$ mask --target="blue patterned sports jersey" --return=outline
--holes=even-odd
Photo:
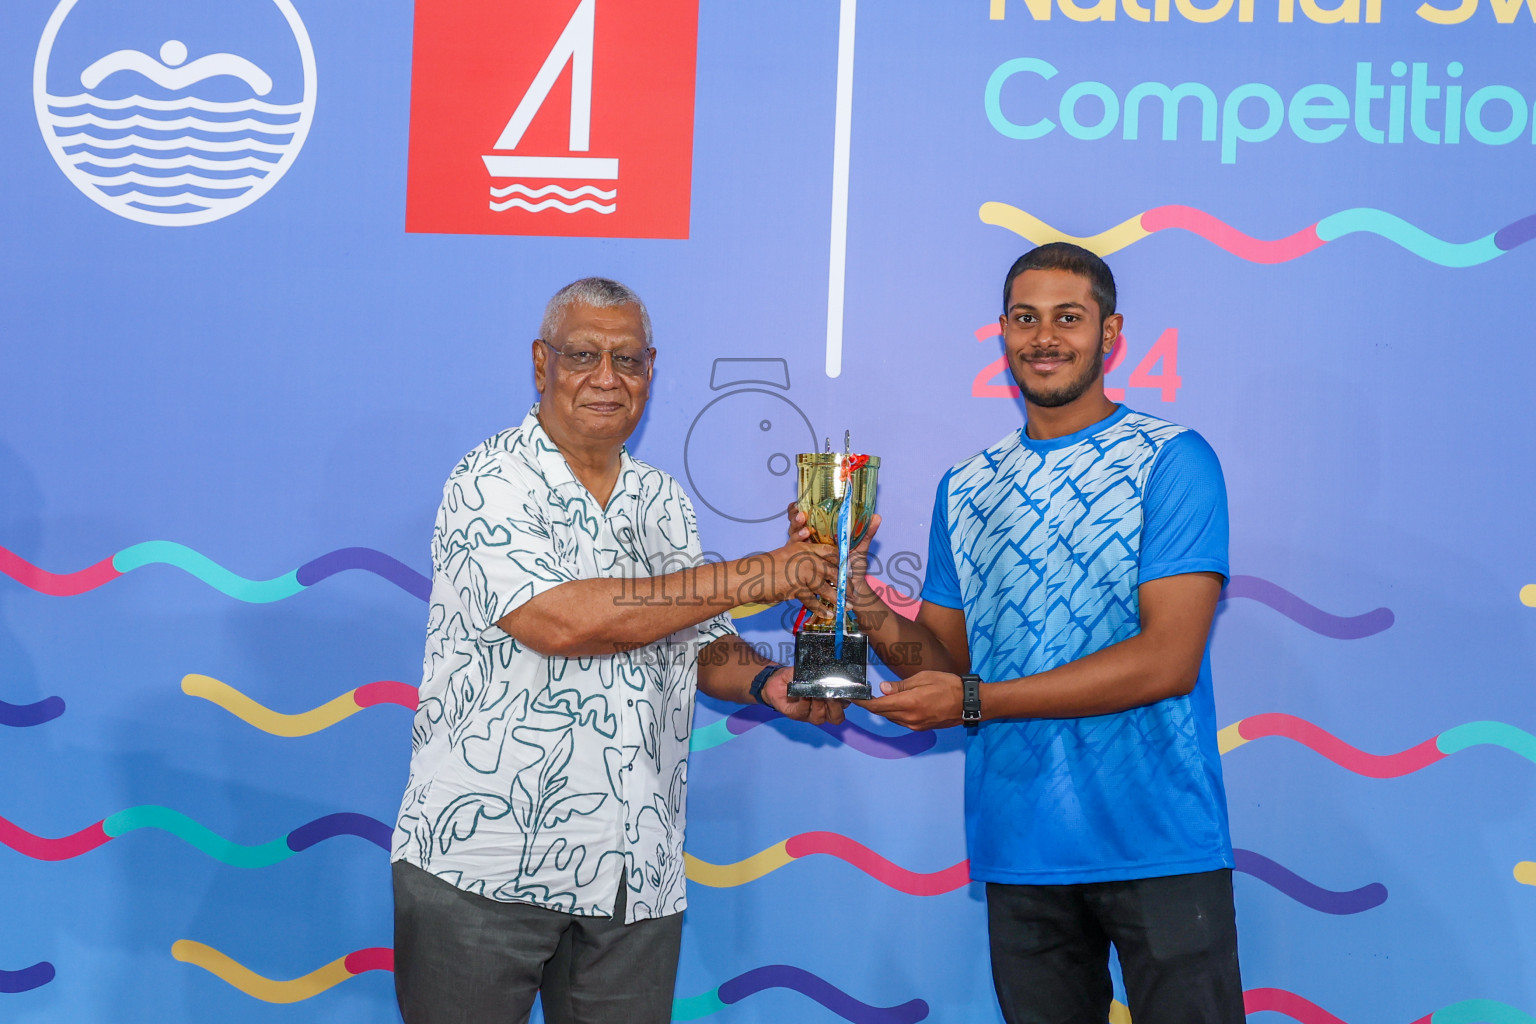
[[[938,487],[923,600],[964,611],[973,671],[987,683],[1020,678],[1055,668],[1133,636],[1139,631],[1138,585],[1165,576],[1206,571],[1228,575],[1228,522],[1224,482],[1216,455],[1199,433],[1122,407],[1109,417],[1077,433],[1046,441],[1031,441],[1021,429],[948,471]],[[966,816],[971,875],[978,880],[1020,884],[1063,884],[1163,876],[1233,866],[1207,651],[1192,693],[1114,714],[1076,719],[998,719],[980,724],[967,750]]]

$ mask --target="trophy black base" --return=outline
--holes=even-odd
[[[787,690],[790,696],[806,698],[863,700],[873,696],[866,679],[868,640],[863,633],[845,632],[841,659],[834,655],[835,634],[829,631],[802,630],[796,637],[793,678]]]

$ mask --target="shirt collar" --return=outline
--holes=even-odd
[[[1122,420],[1131,411],[1123,404],[1119,404],[1112,414],[1080,430],[1067,435],[1046,440],[1035,440],[1028,437],[1026,427],[1019,427],[1019,438],[1024,447],[1037,452],[1045,452],[1057,450],[1071,446],[1108,429]]]
[[[534,461],[548,484],[553,488],[572,486],[585,491],[585,487],[575,476],[564,456],[546,432],[538,418],[540,406],[536,401],[531,408],[520,428],[525,437]],[[614,501],[622,495],[637,494],[638,469],[626,446],[621,446],[621,469],[608,505],[612,509]]]

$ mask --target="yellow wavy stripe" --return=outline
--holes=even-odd
[[[255,727],[271,734],[287,737],[306,736],[329,727],[361,710],[353,696],[354,691],[349,691],[324,704],[305,712],[290,715],[274,711],[260,704],[222,681],[204,675],[190,674],[183,678],[181,686],[185,693],[208,700]]]
[[[755,880],[791,862],[794,858],[787,854],[787,839],[746,859],[730,864],[718,865],[703,861],[689,854],[684,854],[687,879],[707,886],[721,888],[738,886]]]
[[[1518,883],[1536,886],[1536,862],[1528,861],[1521,861],[1514,868],[1514,877]]]
[[[764,604],[751,603],[733,607],[729,613],[733,619],[738,619],[748,617],[770,609],[776,606]]]
[[[273,980],[255,973],[221,952],[201,943],[186,939],[176,941],[171,948],[174,959],[203,968],[247,995],[272,1003],[291,1003],[308,999],[354,976],[345,969],[345,958],[340,958],[301,977],[286,981]]]
[[[1008,204],[988,201],[979,210],[980,219],[985,223],[1007,229],[1037,245],[1060,241],[1075,243],[1101,256],[1106,256],[1146,237],[1150,233],[1141,226],[1141,213],[1110,229],[1095,235],[1086,237],[1071,236],[1051,226],[1034,216]]]
[[[1220,754],[1225,754],[1249,741],[1239,734],[1239,728],[1241,720],[1218,730],[1218,749]]]
[[[1112,1000],[1112,1002],[1108,1019],[1109,1024],[1132,1024],[1132,1019],[1128,1007],[1124,1004],[1117,1000]]]

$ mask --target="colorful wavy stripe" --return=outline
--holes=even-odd
[[[417,688],[401,682],[388,680],[375,681],[352,689],[308,711],[291,714],[273,711],[228,684],[207,675],[189,674],[180,682],[183,693],[210,701],[241,720],[269,734],[286,737],[306,736],[330,727],[364,709],[383,704],[394,704],[413,710],[417,709],[419,696]]]
[[[73,596],[98,588],[138,568],[154,564],[173,565],[223,594],[250,603],[267,603],[286,599],[340,572],[356,570],[372,573],[424,601],[430,597],[431,580],[383,552],[364,547],[343,548],[319,557],[282,576],[262,581],[241,577],[191,548],[169,541],[149,541],[131,547],[82,571],[58,575],[38,567],[0,546],[0,572],[35,591],[54,596]],[[1323,612],[1275,584],[1258,577],[1235,576],[1223,596],[1255,599],[1310,629],[1330,637],[1352,639],[1371,635],[1387,628],[1393,623],[1393,612],[1383,607],[1360,616],[1342,617]],[[914,617],[920,600],[903,596],[888,584],[872,580],[876,588],[900,614]],[[775,606],[749,603],[730,610],[737,619],[754,616]]]
[[[1348,1024],[1343,1020],[1296,993],[1277,988],[1248,989],[1244,994],[1244,1008],[1248,1015],[1266,1011],[1283,1014],[1302,1024]],[[1536,1018],[1504,1003],[1491,1000],[1474,999],[1453,1003],[1417,1020],[1412,1024],[1536,1024]]]
[[[54,980],[56,972],[54,966],[47,962],[40,962],[16,971],[0,969],[0,994],[13,994],[25,992],[38,988]]]
[[[390,556],[371,548],[355,547],[336,550],[312,560],[284,575],[263,581],[242,577],[187,546],[168,541],[148,541],[132,546],[85,569],[60,575],[37,567],[6,548],[0,546],[0,572],[38,592],[54,596],[73,596],[94,590],[140,567],[157,564],[169,565],[179,569],[225,595],[249,603],[267,603],[286,599],[340,572],[355,570],[368,572],[425,601],[430,595],[431,580]]]
[[[213,947],[196,941],[183,939],[175,942],[172,947],[172,955],[176,960],[200,967],[247,995],[271,1003],[292,1003],[308,999],[360,974],[373,970],[393,971],[394,967],[394,952],[392,948],[378,947],[357,950],[300,977],[288,980],[270,979],[251,970]]]
[[[768,965],[751,970],[724,983],[711,992],[673,1002],[673,1021],[688,1021],[700,1019],[766,989],[783,988],[800,993],[853,1024],[914,1024],[927,1018],[931,1010],[923,999],[913,999],[895,1006],[881,1007],[865,1003],[849,995],[819,976],[803,969],[786,965]]]
[[[226,839],[178,811],[158,805],[142,805],[121,811],[65,837],[49,838],[36,835],[0,816],[0,842],[33,860],[58,861],[79,856],[135,830],[148,828],[168,832],[209,856],[233,867],[258,868],[275,864],[325,840],[343,835],[354,835],[389,851],[393,828],[369,816],[351,812],[338,812],[313,820],[282,837],[260,845],[248,846]]]
[[[1359,639],[1380,633],[1393,625],[1396,617],[1390,609],[1383,607],[1355,616],[1338,616],[1320,609],[1275,583],[1257,576],[1238,575],[1231,577],[1222,594],[1222,600],[1247,599],[1263,604],[1313,632],[1335,639]],[[904,596],[890,585],[871,578],[870,583],[879,595],[899,614],[910,619],[915,618],[922,599]],[[746,618],[773,606],[750,605],[731,610],[734,618]]]
[[[769,965],[746,972],[701,995],[674,1000],[673,1021],[694,1021],[769,988],[785,988],[801,993],[854,1024],[913,1024],[928,1017],[929,1006],[919,998],[891,1007],[879,1007],[859,1001],[813,973],[792,966]],[[208,971],[246,995],[271,1003],[292,1003],[310,998],[369,970],[394,970],[394,950],[382,947],[358,950],[295,979],[275,980],[257,973],[220,951],[197,941],[182,939],[172,945],[173,958]]]
[[[900,759],[922,753],[934,747],[938,739],[935,732],[910,732],[894,735],[886,735],[868,730],[845,718],[843,723],[818,725],[823,732],[860,753],[879,759]],[[693,730],[690,751],[696,752],[716,747],[761,725],[783,719],[778,712],[760,705],[751,705],[733,712],[724,718]]]
[[[1359,639],[1379,633],[1391,627],[1395,620],[1394,612],[1384,606],[1357,616],[1339,616],[1323,611],[1272,582],[1256,576],[1236,575],[1231,577],[1222,594],[1222,600],[1245,599],[1257,601],[1315,633],[1335,639]]]
[[[19,728],[39,725],[50,721],[62,715],[65,709],[65,703],[60,697],[51,696],[27,705],[15,705],[0,699],[0,725]]]
[[[1092,237],[1068,235],[1031,214],[1005,203],[987,201],[978,212],[983,223],[1004,228],[1037,245],[1055,241],[1069,241],[1106,256],[1160,231],[1175,229],[1188,231],[1240,258],[1256,263],[1271,264],[1290,261],[1353,233],[1375,234],[1428,261],[1446,267],[1461,268],[1480,265],[1536,238],[1536,214],[1525,217],[1481,238],[1463,243],[1443,241],[1395,215],[1374,208],[1358,208],[1338,212],[1283,239],[1257,239],[1196,208],[1179,205],[1162,206],[1144,212]]]
[[[1253,740],[1275,736],[1287,738],[1302,744],[1349,771],[1371,778],[1395,778],[1415,772],[1451,755],[1475,746],[1500,746],[1536,764],[1536,736],[1509,724],[1489,721],[1468,723],[1455,727],[1404,751],[1383,755],[1364,752],[1304,719],[1281,713],[1266,713],[1242,719],[1220,730],[1218,737],[1219,750],[1225,754]]]
[[[753,882],[803,857],[820,854],[837,857],[890,888],[914,896],[938,896],[960,889],[970,882],[967,860],[938,871],[923,873],[906,870],[846,836],[830,832],[811,832],[794,836],[733,864],[713,864],[685,852],[686,873],[689,881],[715,888],[730,888]],[[1338,892],[1319,887],[1274,861],[1250,850],[1234,849],[1235,870],[1253,876],[1288,897],[1312,909],[1335,915],[1357,914],[1381,905],[1388,898],[1385,886],[1375,882],[1353,890]]]

